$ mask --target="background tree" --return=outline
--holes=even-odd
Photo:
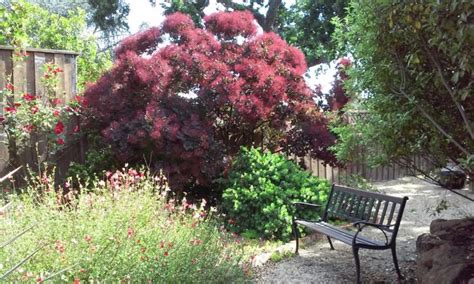
[[[79,89],[83,88],[87,82],[95,81],[110,65],[110,55],[106,53],[100,53],[97,46],[95,37],[87,33],[86,15],[84,10],[80,9],[72,10],[65,16],[53,13],[34,4],[20,0],[10,2],[8,7],[2,7],[0,4],[0,44],[14,46],[22,48],[28,47],[41,48],[61,49],[77,51],[82,55],[77,58],[78,70],[78,85]]]
[[[264,33],[257,36],[252,14],[248,12],[215,13],[204,18],[205,28],[197,28],[189,16],[179,13],[168,16],[161,28],[153,28],[125,39],[116,50],[117,59],[112,69],[86,90],[85,94],[90,104],[91,118],[121,161],[140,162],[144,159],[152,160],[154,167],[165,169],[175,188],[181,188],[188,183],[207,185],[219,176],[242,146],[262,145],[271,150],[288,149],[290,154],[303,155],[309,153],[331,163],[335,161],[328,148],[335,140],[328,130],[327,121],[316,105],[313,92],[308,88],[302,77],[306,70],[304,56],[298,49],[291,47],[274,33]],[[169,43],[159,45],[165,35],[170,37]],[[272,136],[271,143],[265,143],[265,137],[270,132]]]
[[[127,17],[129,13],[129,6],[124,0],[28,0],[28,2],[36,4],[45,9],[61,16],[68,16],[71,10],[73,11],[80,9],[86,11],[88,26],[101,33],[105,40],[128,31]],[[2,0],[3,5],[7,7],[11,5],[12,1]]]
[[[321,63],[327,63],[336,58],[336,49],[332,37],[335,27],[331,20],[335,17],[343,18],[346,14],[347,0],[321,0],[317,1],[313,0],[300,0],[287,9],[283,4],[279,10],[279,14],[275,24],[277,32],[290,44],[296,46],[302,50],[310,67]]]
[[[338,24],[337,36],[343,52],[352,54],[355,60],[347,86],[354,97],[359,102],[351,107],[367,113],[356,120],[355,126],[340,126],[333,129],[341,135],[336,148],[339,159],[353,160],[355,150],[362,147],[371,164],[379,164],[391,161],[417,169],[412,158],[419,155],[429,160],[435,167],[443,167],[450,161],[460,164],[466,173],[472,177],[474,173],[474,134],[473,130],[474,108],[474,101],[472,97],[473,75],[472,49],[474,40],[472,30],[474,4],[470,1],[449,2],[403,3],[366,1],[351,1],[349,12],[346,18]],[[432,179],[437,179],[431,173],[421,172]]]

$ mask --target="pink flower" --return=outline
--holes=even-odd
[[[54,110],[53,115],[55,117],[59,117],[60,113],[60,111],[58,110]]]
[[[12,92],[14,91],[14,86],[12,84],[8,83],[6,86],[7,89]]]
[[[32,106],[34,107],[31,107],[31,110],[32,114],[36,114],[39,110],[40,109],[36,106]]]
[[[84,240],[88,243],[90,243],[92,241],[92,237],[90,235],[86,235],[84,238]]]
[[[129,227],[127,231],[127,237],[129,238],[133,238],[133,237],[135,233],[133,229],[134,228]]]

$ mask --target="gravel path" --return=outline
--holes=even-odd
[[[416,260],[415,248],[416,238],[423,233],[429,232],[429,225],[433,219],[452,219],[465,217],[469,215],[474,217],[474,206],[471,202],[437,186],[412,177],[407,177],[398,180],[375,184],[382,192],[401,197],[406,195],[410,198],[407,203],[397,239],[397,253],[401,270],[406,278],[405,283],[416,283]],[[276,263],[268,262],[256,272],[254,281],[258,283],[352,283],[355,279],[355,267],[351,247],[338,241],[334,242],[335,250],[330,250],[328,243],[324,239],[301,249],[299,255]],[[381,251],[366,250],[360,249],[361,278],[364,283],[397,283],[398,281],[389,250]],[[446,200],[448,208],[435,215],[435,209],[442,200]],[[474,197],[473,193],[463,190],[464,194]],[[294,248],[294,243],[285,246]]]

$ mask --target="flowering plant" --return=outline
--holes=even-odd
[[[0,93],[5,99],[4,114],[0,117],[0,121],[8,137],[9,144],[15,144],[12,150],[17,151],[35,143],[41,143],[45,145],[47,155],[50,151],[54,152],[62,148],[65,143],[66,137],[66,121],[73,115],[78,113],[80,105],[84,103],[83,97],[77,96],[70,104],[64,104],[62,100],[56,97],[57,93],[56,87],[59,80],[59,74],[63,72],[61,68],[51,63],[48,63],[43,66],[43,75],[40,80],[43,89],[38,95],[27,93],[19,93],[15,92],[15,88],[10,82]],[[76,126],[73,132],[78,132],[80,127]]]
[[[189,282],[189,278],[196,282],[244,282],[244,272],[240,265],[242,248],[229,233],[220,228],[214,214],[209,210],[204,201],[194,204],[184,200],[173,199],[166,178],[161,174],[152,175],[149,171],[125,168],[108,173],[106,179],[95,179],[79,187],[81,194],[68,181],[62,186],[55,186],[53,171],[31,174],[22,193],[9,196],[9,212],[3,215],[0,230],[7,233],[0,235],[0,244],[11,242],[0,251],[0,280],[8,282],[52,282],[85,283],[101,281],[115,283],[143,282],[148,283]],[[38,245],[43,245],[42,249],[35,251],[29,261],[24,261]],[[19,235],[29,228],[34,228],[26,234]],[[0,208],[6,204],[0,199]],[[23,261],[23,265],[15,265]]]

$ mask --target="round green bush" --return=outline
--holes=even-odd
[[[223,193],[223,210],[227,217],[229,226],[235,231],[247,236],[260,236],[271,239],[289,240],[291,236],[291,221],[295,211],[292,201],[307,202],[319,204],[325,204],[327,199],[330,186],[327,181],[318,179],[302,169],[298,165],[281,155],[263,151],[259,148],[242,148],[240,153],[230,169]],[[319,217],[319,212],[306,210],[303,216],[313,220]]]

